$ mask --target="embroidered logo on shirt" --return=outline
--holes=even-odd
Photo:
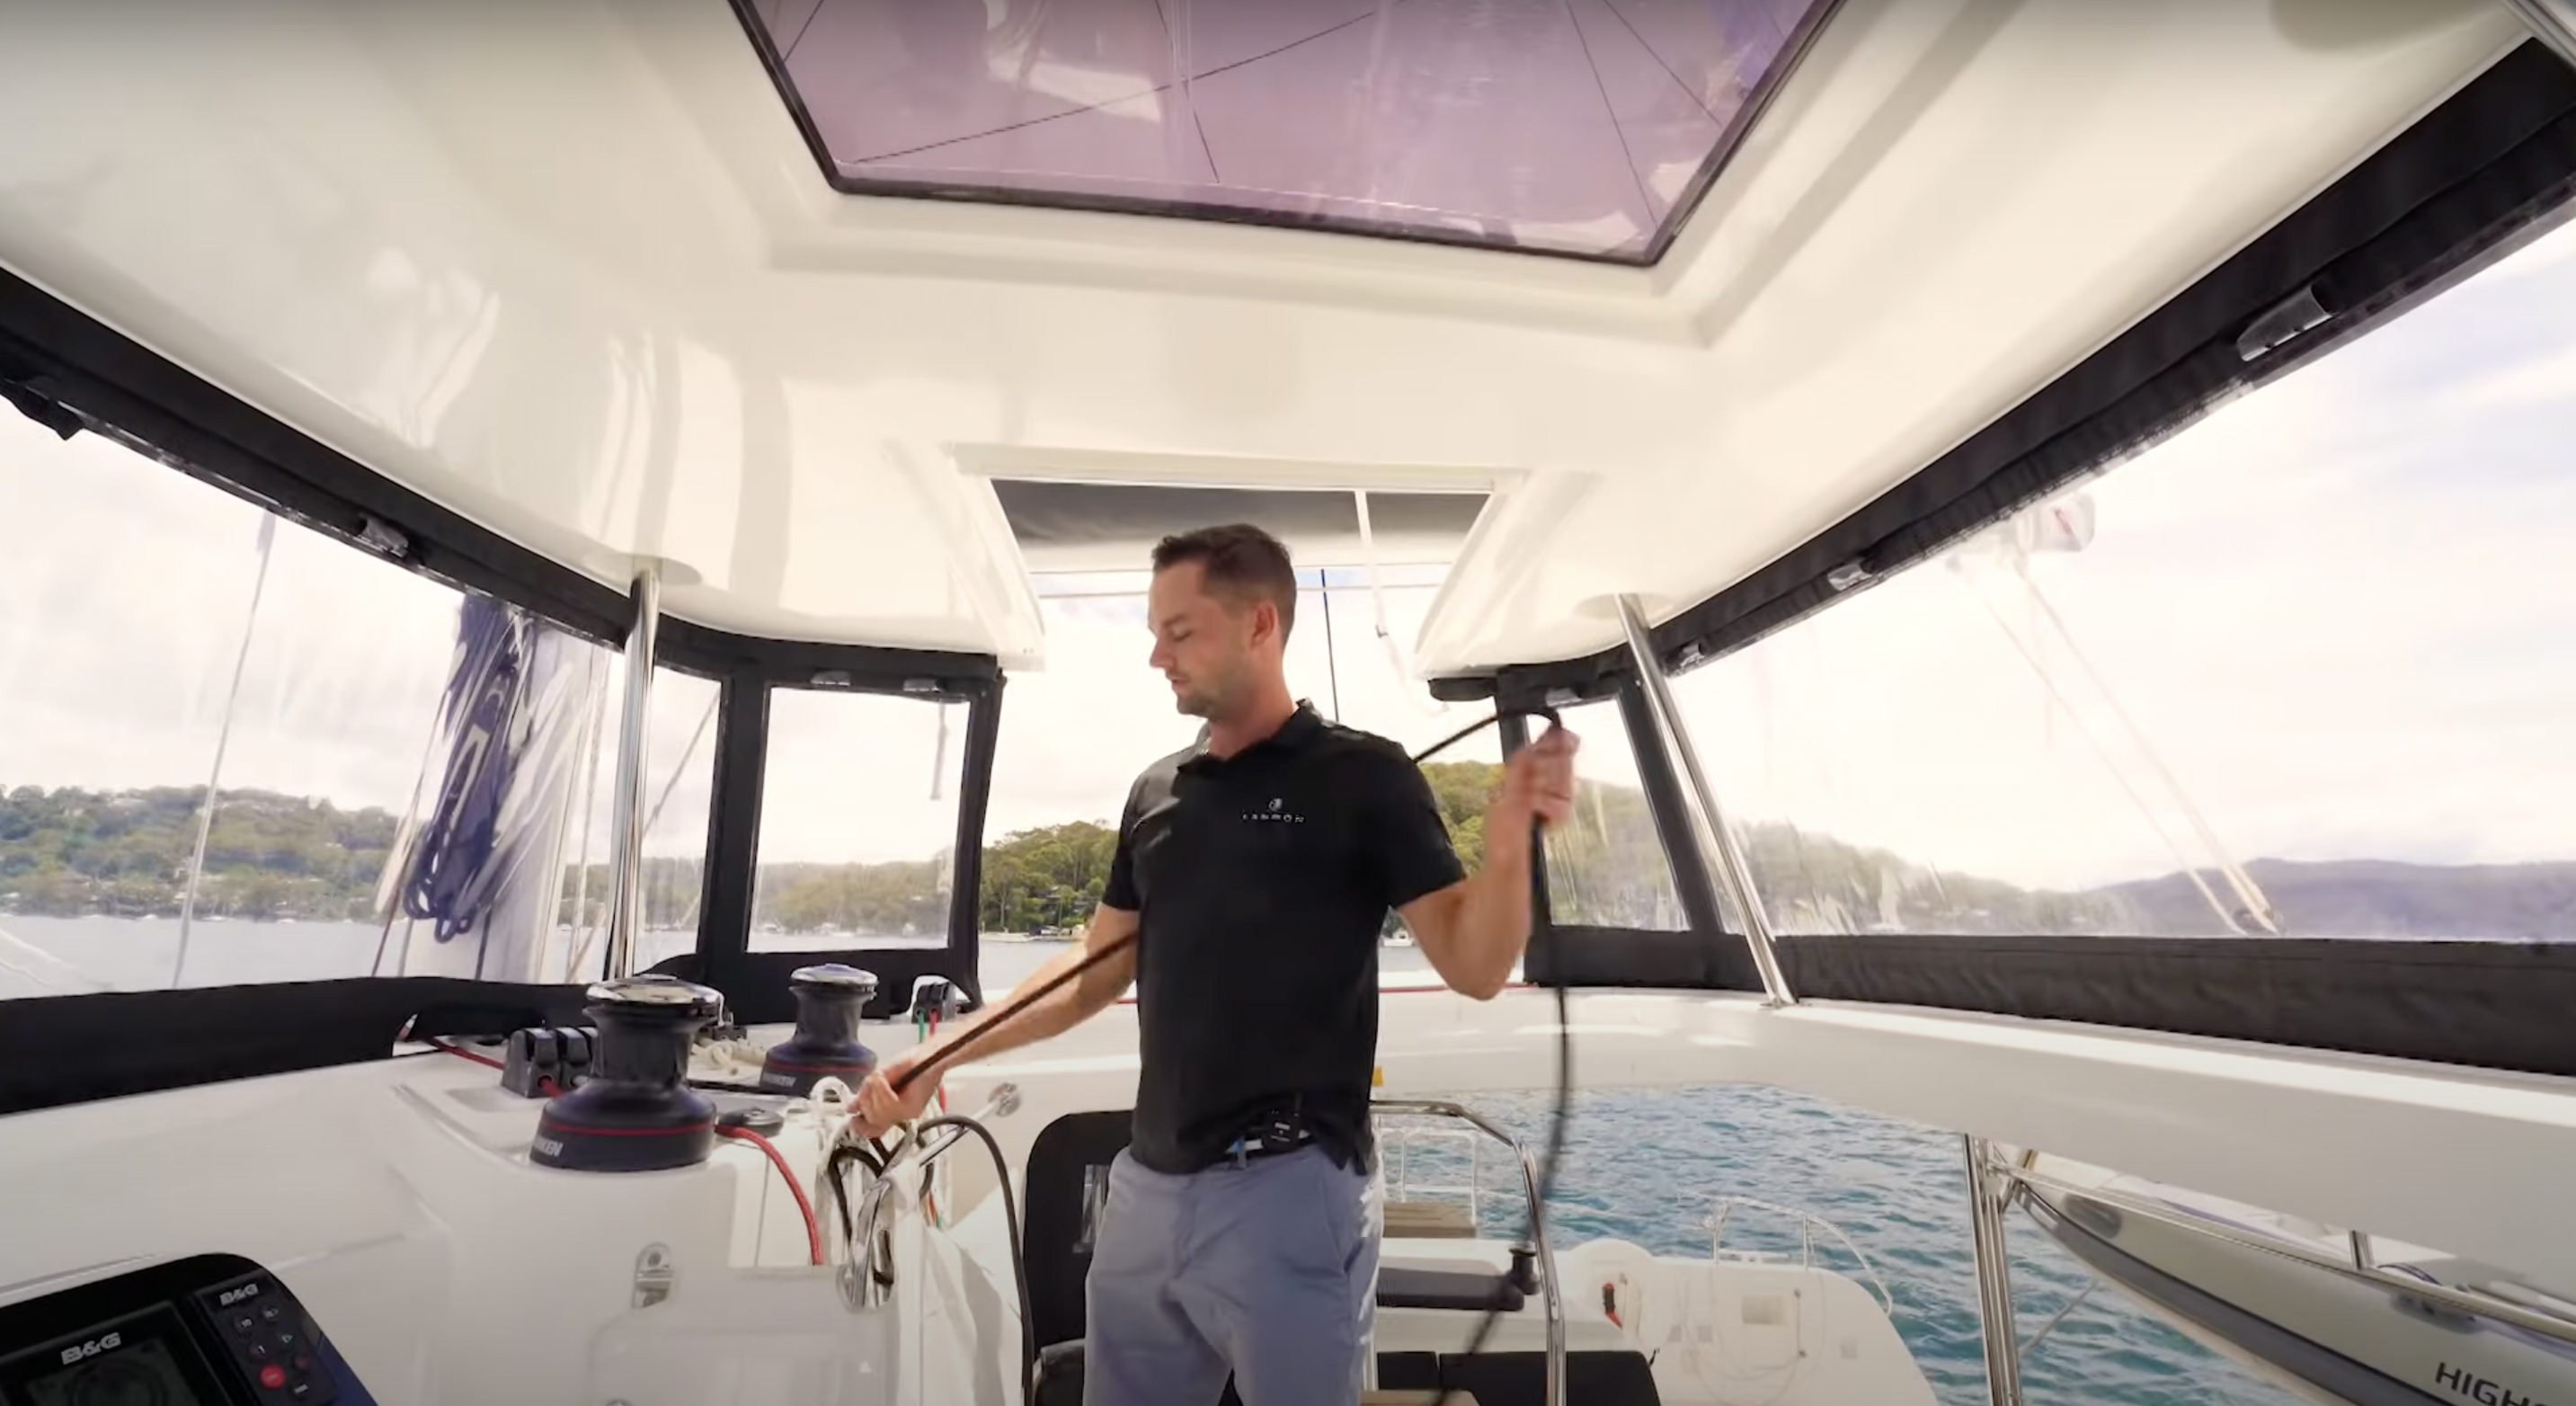
[[[1250,823],[1281,824],[1305,824],[1305,817],[1284,810],[1284,798],[1272,798],[1263,810],[1245,813],[1241,819]]]

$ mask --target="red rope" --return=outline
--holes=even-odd
[[[503,1062],[464,1048],[434,1038],[428,1042],[432,1047],[497,1071],[506,1070]],[[541,1077],[539,1083],[540,1092],[550,1098],[557,1095],[562,1091],[551,1079]]]
[[[503,1070],[505,1066],[503,1062],[470,1050],[439,1040],[430,1040],[430,1044],[437,1049],[495,1070]]]
[[[797,1177],[783,1156],[767,1138],[746,1128],[719,1126],[716,1130],[719,1135],[751,1143],[761,1150],[777,1170],[794,1198],[804,1222],[809,1241],[810,1262],[818,1267],[826,1263],[819,1224],[813,1207]]]

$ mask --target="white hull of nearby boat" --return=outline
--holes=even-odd
[[[1646,1358],[1662,1406],[1720,1406],[1757,1401],[1772,1406],[1933,1406],[1936,1397],[1881,1304],[1862,1284],[1840,1273],[1785,1257],[1730,1254],[1724,1258],[1657,1256],[1630,1242],[1600,1239],[1560,1251],[1555,1259],[1565,1295],[1568,1353],[1634,1352]],[[1380,1353],[1460,1353],[1481,1315],[1381,1307],[1375,1345]],[[1388,1268],[1503,1270],[1509,1264],[1510,1246],[1495,1240],[1428,1241],[1390,1237],[1382,1259]],[[1523,1308],[1502,1315],[1483,1350],[1533,1354],[1545,1349],[1544,1307],[1534,1296]]]
[[[2350,1258],[2355,1237],[2332,1227],[2035,1153],[2022,1164],[2053,1184],[2030,1187],[2035,1221],[2079,1258],[2195,1338],[2280,1376],[2312,1398],[2361,1406],[2407,1406],[2466,1401],[2485,1406],[2547,1406],[2576,1400],[2576,1345],[2303,1260],[2299,1255]],[[2502,1298],[2523,1308],[2555,1313],[2576,1329],[2576,1304],[2488,1266],[2393,1241],[2359,1241],[2370,1263],[2397,1275]],[[2066,1188],[2101,1188],[2111,1199],[2148,1202],[2173,1218],[2144,1214]]]

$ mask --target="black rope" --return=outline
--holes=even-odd
[[[1034,1400],[1038,1354],[1034,1333],[1030,1283],[1023,1256],[1021,1215],[1014,1192],[1010,1168],[995,1136],[979,1121],[967,1116],[945,1115],[924,1120],[913,1129],[916,1143],[940,1128],[957,1128],[982,1140],[992,1160],[1000,1190],[1017,1291],[1022,1340],[1022,1383],[1024,1399]]]
[[[1558,1031],[1556,1085],[1546,1148],[1536,1171],[1536,1203],[1530,1233],[1534,1248],[1545,1230],[1537,1217],[1552,1197],[1557,1171],[1563,1157],[1571,1111],[1572,1063],[1570,1007],[1563,962],[1551,961],[1543,965],[1554,973],[1553,989]],[[1544,717],[1552,730],[1563,727],[1561,718],[1554,709],[1541,706],[1524,709],[1500,709],[1488,718],[1448,736],[1413,757],[1417,764],[1501,721],[1506,715]],[[1505,1309],[1498,1294],[1460,1355],[1469,1359],[1481,1356]],[[1531,862],[1534,875],[1545,861],[1543,824],[1534,817],[1530,829]],[[1543,934],[1552,947],[1556,937],[1546,914],[1534,912],[1531,939],[1534,946]],[[1436,1406],[1450,1406],[1463,1389],[1451,1386],[1442,1390]],[[1561,1286],[1549,1284],[1547,1292],[1561,1292]]]

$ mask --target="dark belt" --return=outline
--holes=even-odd
[[[1300,1116],[1270,1118],[1246,1129],[1229,1144],[1221,1160],[1240,1166],[1256,1160],[1290,1154],[1317,1142],[1316,1132]]]
[[[1268,1132],[1238,1137],[1228,1148],[1225,1157],[1238,1165],[1265,1158],[1285,1155],[1315,1144],[1317,1139],[1311,1131],[1300,1130],[1283,1136]]]

